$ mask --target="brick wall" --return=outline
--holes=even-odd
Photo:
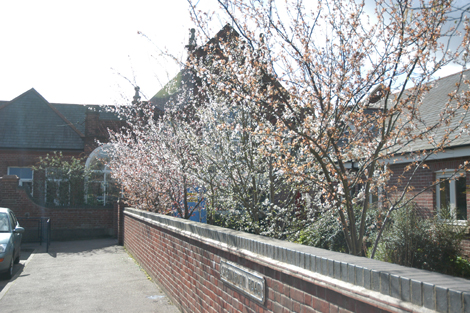
[[[4,176],[0,178],[0,207],[6,207],[12,209],[18,218],[35,218],[46,217],[51,218],[52,228],[52,240],[66,240],[106,236],[114,236],[116,232],[117,222],[117,209],[100,207],[94,208],[48,208],[42,207],[34,203],[27,194],[24,189],[18,186],[18,178],[15,176]],[[23,221],[21,225],[26,227],[25,239],[33,238],[38,226],[33,222]]]
[[[126,125],[125,122],[114,119],[101,119],[100,109],[99,106],[88,106],[86,114],[85,123],[86,127],[84,141],[84,151],[88,156],[95,148],[99,147],[97,141],[102,142],[107,142],[109,139],[109,134],[108,129],[117,130]]]
[[[140,264],[160,285],[183,312],[352,312],[430,312],[425,308],[438,309],[446,308],[441,312],[464,312],[465,302],[470,310],[470,293],[454,292],[433,285],[433,280],[443,282],[448,276],[398,266],[310,247],[297,245],[263,237],[127,208],[124,214],[124,245]],[[221,280],[220,265],[222,260],[232,262],[257,273],[265,278],[265,303],[260,303]],[[469,285],[467,280],[453,279],[455,289],[458,283]],[[419,281],[421,275],[429,280],[425,282]],[[444,296],[436,300],[441,289]],[[413,276],[413,280],[397,274]],[[387,274],[378,268],[390,270]]]
[[[38,163],[40,157],[46,158],[47,154],[52,155],[54,151],[28,151],[8,150],[4,150],[0,149],[0,178],[8,174],[8,167],[30,167]],[[63,151],[63,156],[67,158],[68,157],[78,157],[83,156],[83,151]]]

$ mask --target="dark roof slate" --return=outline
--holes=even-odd
[[[469,90],[469,86],[463,82],[463,81],[470,78],[470,70],[466,70],[437,80],[432,83],[432,89],[424,96],[423,103],[419,108],[419,110],[422,121],[419,127],[423,129],[432,125],[433,125],[439,121],[440,116],[446,108],[445,105],[449,98],[450,93],[457,89],[456,85],[461,78],[462,73],[464,78],[460,87],[458,91],[459,94]],[[459,126],[458,122],[464,120],[462,121],[466,124],[470,123],[470,115],[462,108],[456,111],[456,116],[449,125],[443,125],[431,133],[431,137],[437,142],[441,140],[448,130]],[[428,140],[418,140],[408,147],[408,151],[419,151],[435,148]],[[457,139],[453,140],[449,147],[452,147],[470,145],[470,136],[465,133]],[[455,107],[455,102],[451,105]]]
[[[83,150],[84,146],[84,142],[81,136],[84,132],[85,128],[85,120],[86,106],[80,105],[49,104],[35,89],[31,89],[21,95],[0,107],[0,148],[23,149],[78,150]]]
[[[163,112],[170,107],[181,107],[185,105],[187,100],[187,96],[192,93],[195,86],[193,80],[193,75],[187,69],[183,69],[171,80],[156,94],[150,99],[150,103],[151,103],[158,109]]]
[[[62,104],[52,103],[51,105],[57,109],[63,116],[83,134],[85,134],[85,120],[87,107],[86,105],[72,104]]]

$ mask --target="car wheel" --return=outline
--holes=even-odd
[[[7,279],[11,279],[13,275],[14,260],[12,255],[12,257],[10,263],[10,265],[8,271],[5,275],[5,276]]]

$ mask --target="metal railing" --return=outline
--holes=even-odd
[[[40,244],[41,246],[44,240],[46,244],[46,251],[47,253],[50,245],[51,237],[51,219],[47,217],[34,218],[24,217],[17,217],[17,219],[20,223],[21,226],[24,223],[31,225],[30,223],[37,223],[38,238]]]
[[[50,245],[51,225],[51,220],[49,217],[46,222],[46,233],[47,237],[46,242],[46,251],[47,253]]]

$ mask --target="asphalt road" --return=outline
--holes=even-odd
[[[110,239],[66,242],[52,242],[47,254],[44,246],[24,244],[20,264],[15,266],[15,275],[10,281],[0,280],[0,312],[144,312],[175,313],[179,311],[155,283],[148,279],[146,274],[126,252],[123,247],[116,245],[116,240]]]

